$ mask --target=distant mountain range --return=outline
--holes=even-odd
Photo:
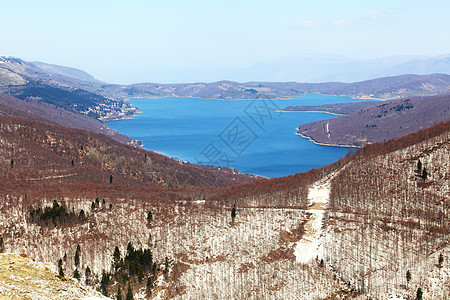
[[[136,111],[127,103],[122,101],[130,98],[187,97],[210,98],[229,100],[242,99],[253,99],[260,97],[275,99],[304,95],[306,93],[317,93],[349,96],[357,98],[396,99],[405,97],[420,96],[430,96],[450,93],[450,75],[446,74],[416,75],[400,75],[350,83],[338,82],[310,83],[288,82],[264,82],[254,81],[242,83],[231,81],[220,81],[209,83],[200,82],[194,83],[167,84],[155,83],[139,83],[127,85],[108,84],[100,81],[80,70],[40,63],[29,63],[17,58],[5,57],[0,57],[0,91],[20,98],[39,97],[47,102],[54,102],[50,94],[63,94],[69,99],[67,91],[73,94],[72,99],[65,101],[69,109],[90,115],[101,120],[107,120],[131,117]]]
[[[259,82],[255,81],[242,83],[230,81],[221,81],[210,83],[189,83],[175,84],[141,83],[126,85],[109,84],[100,81],[80,70],[41,63],[32,63],[11,57],[0,57],[0,93],[8,94],[12,97],[0,96],[0,113],[13,116],[27,116],[32,119],[79,129],[90,130],[108,135],[119,141],[138,146],[140,143],[107,128],[101,121],[129,118],[140,111],[124,100],[131,98],[187,97],[210,98],[226,100],[249,99],[274,99],[301,96],[307,93],[317,93],[367,99],[371,98],[383,100],[433,96],[450,94],[450,74],[417,75],[407,74],[350,83],[337,82],[315,83],[280,82]],[[396,137],[424,128],[425,123],[417,121],[417,127],[411,122],[409,131],[399,132],[392,130],[387,136],[380,133],[375,137],[364,137],[355,132],[358,141],[339,138],[339,144],[361,145],[367,142],[381,141]],[[435,68],[445,65],[449,57],[443,56],[438,58],[402,62],[402,70],[407,70],[413,65],[422,69],[429,65]],[[436,120],[424,115],[425,121],[432,125]],[[356,111],[355,107],[351,107],[352,111]],[[335,140],[329,143],[335,144]]]
[[[332,81],[347,82],[353,82],[373,79],[383,77],[407,74],[427,75],[437,73],[450,73],[450,54],[433,57],[397,56],[375,59],[358,60],[328,55],[302,55],[295,57],[290,57],[285,59],[258,63],[246,69],[236,72],[232,78],[240,81],[249,79],[261,81],[285,81],[308,82],[328,82]]]
[[[437,73],[450,74],[450,54],[446,54],[432,57],[424,56],[394,56],[382,58],[366,59],[353,59],[341,56],[333,55],[301,54],[269,61],[260,61],[247,67],[230,69],[207,68],[199,69],[147,70],[143,70],[139,76],[140,81],[160,82],[169,83],[198,82],[202,81],[209,82],[220,81],[226,79],[231,81],[246,82],[251,81],[274,82],[284,82],[288,81],[301,82],[352,82],[368,80],[383,77],[407,74],[427,75]],[[129,78],[134,76],[116,74],[117,82],[123,82],[130,83]]]
[[[450,75],[444,74],[433,74],[431,75],[403,75],[388,77],[352,83],[331,82],[323,83],[270,82],[251,82],[241,83],[229,81],[223,81],[207,83],[165,84],[147,83],[135,84],[126,86],[110,85],[102,87],[96,90],[103,95],[110,95],[121,99],[137,97],[147,97],[151,98],[164,97],[186,97],[209,98],[228,100],[243,99],[255,99],[259,97],[274,99],[301,96],[307,93],[318,93],[330,95],[347,96],[356,98],[393,99],[416,96],[430,96],[450,93]]]

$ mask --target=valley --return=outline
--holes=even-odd
[[[28,63],[18,59],[2,58],[0,65],[1,92],[0,103],[0,211],[0,258],[3,268],[0,275],[0,296],[39,299],[38,291],[52,299],[98,299],[131,293],[134,299],[411,299],[420,291],[425,299],[446,299],[450,297],[449,275],[449,173],[450,133],[448,75],[406,75],[351,84],[243,83],[180,84],[176,85],[145,84],[133,86],[109,85],[74,69]],[[287,176],[271,178],[240,173],[235,168],[197,165],[137,147],[140,143],[107,127],[102,121],[127,118],[139,112],[126,99],[133,97],[159,98],[168,96],[210,98],[227,100],[263,98],[271,93],[277,99],[313,92],[395,100],[380,102],[361,101],[345,105],[318,103],[313,107],[291,105],[293,110],[324,110],[346,116],[324,120],[314,120],[299,127],[299,132],[321,143],[348,143],[360,148],[333,162]],[[179,109],[190,103],[187,99],[177,98]],[[228,105],[242,105],[243,101],[222,101]],[[203,113],[217,108],[208,108],[205,102]],[[204,99],[190,99],[203,104]],[[288,115],[296,122],[294,112]]]

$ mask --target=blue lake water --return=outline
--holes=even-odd
[[[299,125],[322,119],[332,118],[337,116],[324,113],[289,112],[281,113],[275,111],[290,105],[319,105],[323,104],[364,101],[345,97],[329,96],[317,94],[306,94],[305,96],[281,100],[263,100],[225,101],[209,99],[184,98],[132,99],[128,102],[144,111],[132,119],[107,122],[109,127],[142,142],[145,149],[156,151],[168,156],[195,163],[233,167],[244,173],[249,173],[272,177],[284,176],[320,167],[335,161],[344,156],[350,148],[322,146],[296,135],[296,129]]]

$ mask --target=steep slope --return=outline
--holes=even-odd
[[[70,111],[80,113],[101,120],[107,120],[130,117],[139,111],[124,101],[113,100],[110,96],[105,97],[99,94],[97,90],[102,83],[100,82],[84,81],[77,78],[61,75],[54,71],[55,67],[50,70],[40,68],[34,64],[24,61],[19,58],[0,56],[0,92],[8,94],[24,100],[32,99],[36,99],[42,102],[49,103]]]
[[[326,221],[327,229],[325,248],[325,256],[328,262],[342,279],[351,283],[354,288],[375,299],[385,299],[395,296],[405,299],[414,297],[418,288],[422,289],[425,299],[448,299],[450,295],[450,246],[448,236],[450,229],[449,209],[450,205],[450,122],[446,122],[404,137],[384,143],[365,146],[356,152],[352,159],[338,174],[332,182],[328,216]],[[438,258],[442,254],[445,263],[440,267]],[[409,283],[405,274],[409,271],[412,276]]]
[[[101,295],[100,293],[74,279],[62,277],[57,275],[55,265],[51,264],[45,264],[33,261],[24,254],[0,254],[0,298],[5,299],[28,299],[32,300],[43,299],[71,299],[92,300],[111,299]]]
[[[142,186],[179,187],[183,186],[212,187],[220,187],[242,182],[253,181],[254,177],[239,174],[232,171],[222,171],[218,169],[209,170],[191,165],[178,162],[156,153],[125,145],[100,134],[52,125],[15,117],[0,116],[0,148],[2,164],[0,170],[3,178],[25,182],[45,183],[92,184],[119,183],[123,185]]]
[[[196,189],[154,189],[133,185],[100,184],[56,185],[39,183],[35,189],[27,189],[26,184],[9,177],[2,182],[0,225],[2,229],[3,249],[12,252],[26,252],[34,259],[55,263],[61,258],[64,274],[71,274],[77,270],[83,280],[102,286],[104,292],[114,296],[119,285],[124,292],[129,277],[136,298],[208,299],[212,298],[241,299],[314,299],[354,297],[384,299],[394,296],[411,296],[419,286],[430,299],[445,299],[448,291],[449,255],[448,241],[449,163],[450,123],[446,122],[398,140],[364,147],[351,156],[321,169],[282,178],[260,180],[216,190]],[[425,182],[414,172],[420,158],[429,175]],[[130,257],[145,259],[144,269],[135,268]],[[409,268],[413,277],[407,290],[404,286],[405,273]],[[435,266],[438,253],[443,253],[444,265],[440,268]],[[151,250],[151,257],[143,256],[144,249]],[[18,132],[25,124],[16,124]],[[3,163],[11,168],[8,159]]]
[[[83,81],[98,82],[100,82],[93,77],[93,76],[81,70],[74,68],[39,62],[31,62],[32,64],[41,69],[47,72],[52,74],[57,75],[68,77],[76,79]]]
[[[34,98],[24,100],[0,93],[0,114],[10,116],[15,116],[48,123],[55,125],[59,125],[67,127],[92,131],[92,132],[104,134],[118,141],[128,144],[137,146],[141,143],[115,131],[110,129],[98,120],[89,117],[85,115],[66,110],[53,104],[46,103]]]
[[[397,138],[405,135],[431,126],[438,123],[450,120],[450,95],[432,97],[404,99],[391,101],[339,118],[317,121],[299,126],[297,133],[318,143],[330,145],[342,145],[361,146],[368,143],[373,143],[386,141],[390,139]]]

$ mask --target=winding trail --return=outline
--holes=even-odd
[[[307,263],[318,256],[319,259],[323,258],[323,242],[325,234],[325,230],[322,228],[324,215],[329,198],[330,192],[331,181],[335,174],[333,174],[324,180],[316,182],[309,190],[308,197],[308,206],[307,213],[311,214],[308,220],[304,226],[305,231],[300,241],[297,242],[294,251],[297,263]]]

